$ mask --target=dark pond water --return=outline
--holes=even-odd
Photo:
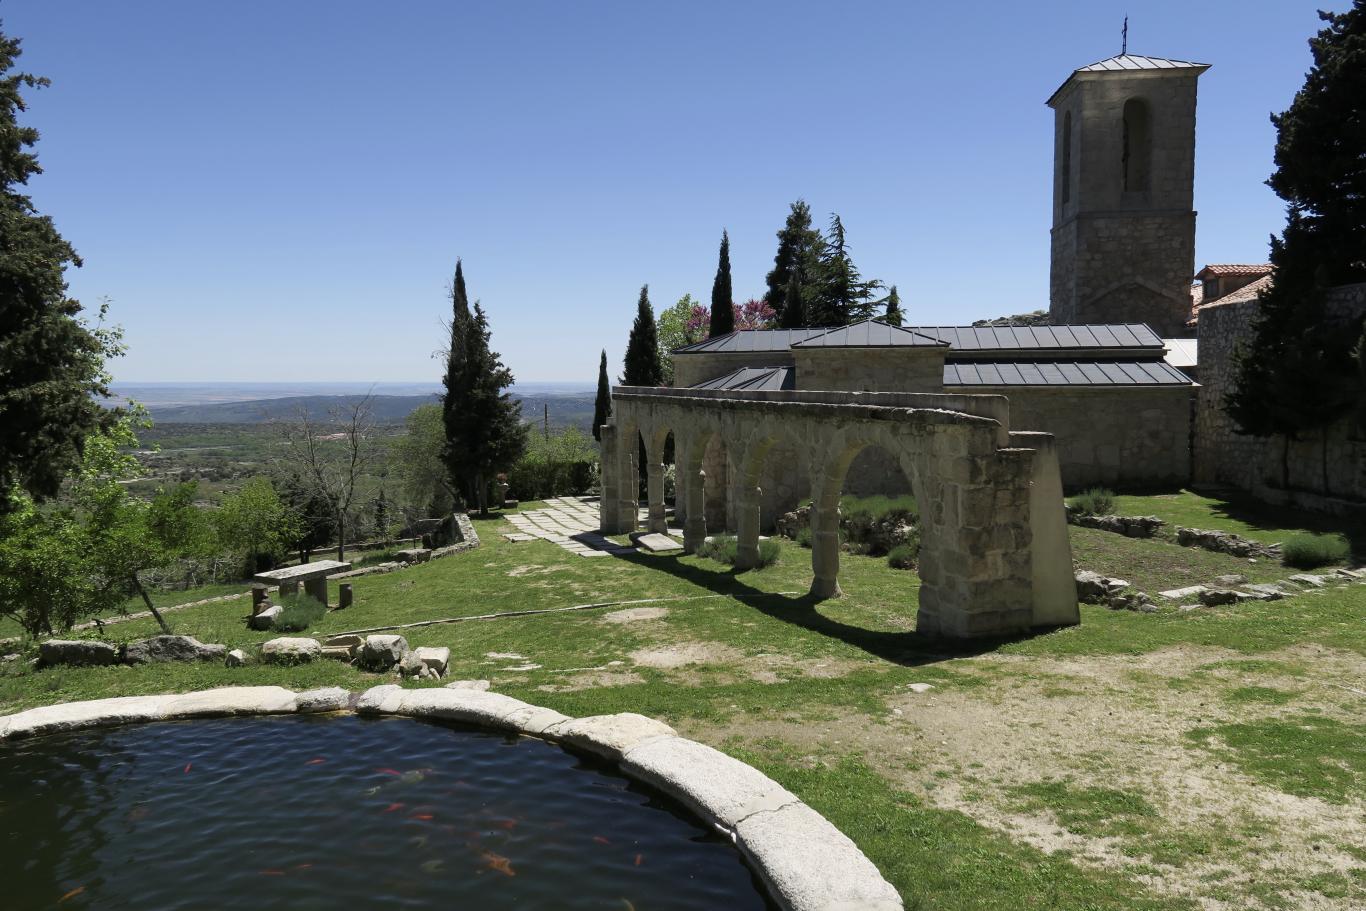
[[[416,908],[473,909],[766,909],[770,907],[732,845],[622,778],[545,742],[442,727],[404,719],[370,720],[352,717],[228,719],[137,725],[47,737],[0,746],[0,906],[9,911],[40,908],[223,909]]]

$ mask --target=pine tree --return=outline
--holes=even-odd
[[[774,260],[774,268],[766,276],[767,289],[763,299],[777,315],[779,326],[797,325],[782,314],[789,284],[794,273],[805,297],[804,302],[809,310],[810,294],[816,287],[824,245],[823,236],[813,226],[809,204],[800,199],[792,203],[784,227],[777,232],[779,244]]]
[[[97,399],[109,396],[104,360],[121,352],[117,330],[90,329],[80,318],[81,305],[66,296],[65,267],[82,263],[73,248],[61,237],[49,217],[38,214],[30,198],[18,190],[42,170],[32,149],[40,136],[35,128],[19,125],[18,114],[27,109],[20,91],[49,85],[47,79],[12,70],[21,51],[19,40],[0,33],[0,404],[0,514],[15,505],[8,493],[17,488],[40,500],[56,495],[64,479],[79,466],[87,436],[113,426],[119,415],[100,406]]]
[[[1289,442],[1316,430],[1324,435],[1322,478],[1323,492],[1331,492],[1326,441],[1329,426],[1352,410],[1366,393],[1350,349],[1362,329],[1331,318],[1326,304],[1329,286],[1366,279],[1366,158],[1361,154],[1366,138],[1361,125],[1366,121],[1366,2],[1355,0],[1351,10],[1341,14],[1319,13],[1329,25],[1310,41],[1315,63],[1289,109],[1271,118],[1277,128],[1276,171],[1267,182],[1287,203],[1287,223],[1280,238],[1271,238],[1272,286],[1260,296],[1251,344],[1234,353],[1234,387],[1223,403],[1241,433],[1282,436],[1282,484],[1289,484]]]
[[[889,290],[889,293],[885,301],[886,307],[884,322],[893,326],[902,326],[904,318],[900,305],[898,292],[896,286],[892,285]]]
[[[592,432],[595,440],[601,442],[601,429],[609,420],[611,413],[611,403],[606,354],[605,349],[601,353],[596,397],[595,402]]]
[[[527,449],[527,426],[521,421],[520,404],[507,390],[513,383],[513,375],[491,348],[491,332],[483,306],[476,301],[471,315],[460,264],[452,291],[454,316],[452,324],[443,414],[447,437],[444,458],[454,489],[468,492],[469,501],[478,505],[481,515],[488,515],[487,490],[496,474],[511,467]]]
[[[653,313],[648,297],[648,285],[643,285],[640,292],[637,314],[630,333],[624,359],[624,372],[621,379],[622,385],[650,387],[663,385],[663,376],[656,327]]]
[[[715,338],[735,331],[734,305],[733,299],[728,234],[724,229],[719,254],[718,265],[711,296],[710,337]]]
[[[846,232],[839,215],[832,213],[829,231],[825,239],[816,293],[809,301],[808,320],[812,326],[840,326],[870,318],[874,315],[873,293],[882,286],[878,280],[865,281],[854,264],[848,248]]]
[[[797,271],[792,271],[785,292],[782,309],[778,319],[778,327],[787,329],[802,328],[806,325],[804,307],[802,297],[802,291]]]

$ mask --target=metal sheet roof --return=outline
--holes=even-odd
[[[1078,68],[1075,72],[1106,72],[1132,70],[1154,70],[1191,68],[1208,69],[1209,64],[1130,54],[1126,53]]]
[[[1169,350],[1164,359],[1166,363],[1178,369],[1185,368],[1192,368],[1198,366],[1198,347],[1196,339],[1163,339]]]
[[[1163,340],[1145,324],[1119,324],[1115,325],[1031,326],[1005,327],[931,327],[919,326],[907,328],[916,333],[942,339],[950,344],[954,353],[980,351],[1026,351],[1040,353],[1103,349],[1153,349],[1154,355],[1159,355],[1163,346]]]
[[[734,353],[786,351],[795,343],[810,337],[828,332],[830,328],[806,328],[800,329],[743,330],[674,349],[674,353]]]
[[[942,347],[949,344],[940,338],[923,334],[915,330],[894,326],[875,320],[865,320],[851,325],[834,329],[793,343],[792,347]]]
[[[795,390],[794,370],[790,367],[777,367],[761,368],[745,367],[725,375],[688,387],[696,389],[767,391]]]
[[[944,383],[945,387],[978,386],[1191,386],[1189,378],[1165,362],[1114,361],[1110,362],[967,362],[945,364]]]

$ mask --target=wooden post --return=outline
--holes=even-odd
[[[345,609],[351,605],[353,597],[352,582],[339,583],[339,600],[338,609]]]
[[[253,583],[250,590],[252,602],[252,616],[256,616],[263,609],[263,605],[268,599],[268,586],[263,583]]]

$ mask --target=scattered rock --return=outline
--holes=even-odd
[[[1196,585],[1177,589],[1159,592],[1160,596],[1172,600],[1183,600],[1190,597],[1196,597],[1208,590],[1206,586],[1200,585]]]
[[[1199,597],[1202,604],[1206,606],[1218,606],[1232,604],[1238,601],[1238,593],[1230,590],[1216,589],[1211,589],[1201,593]]]
[[[226,666],[232,668],[245,666],[250,663],[250,659],[246,652],[240,649],[233,649],[227,653],[225,661]]]
[[[1136,517],[1112,515],[1097,516],[1076,514],[1068,511],[1068,520],[1071,524],[1116,533],[1132,538],[1151,538],[1166,524],[1162,519],[1152,516],[1142,516]]]
[[[932,684],[921,682],[916,682],[914,683],[908,684],[906,688],[911,692],[919,694],[927,692],[935,688]]]
[[[1177,527],[1177,542],[1182,546],[1195,547],[1243,558],[1256,557],[1279,558],[1281,547],[1277,544],[1268,545],[1253,541],[1228,532]]]
[[[96,640],[59,640],[55,639],[40,643],[38,667],[61,666],[99,666],[116,664],[119,659],[119,649],[112,644]]]
[[[364,638],[359,635],[352,634],[348,635],[341,635],[329,637],[323,641],[324,648],[333,647],[344,647],[355,651],[364,642]]]
[[[349,662],[353,660],[354,654],[351,648],[344,646],[333,646],[323,645],[321,651],[321,657],[331,660]]]
[[[283,664],[295,664],[309,662],[321,656],[321,645],[316,639],[304,637],[282,637],[267,641],[261,647],[262,658],[266,663]]]
[[[345,689],[338,687],[332,687],[312,690],[299,693],[296,698],[297,711],[301,713],[316,713],[340,711],[348,707],[350,699],[350,693]]]
[[[1120,591],[1108,595],[1103,603],[1112,610],[1119,610],[1123,609],[1139,611],[1154,612],[1157,608],[1153,607],[1151,598],[1146,592],[1126,592]],[[1152,606],[1152,610],[1146,609]]]
[[[1214,581],[1219,586],[1225,588],[1232,588],[1243,584],[1248,581],[1245,576],[1237,574],[1217,576]]]
[[[259,613],[249,618],[248,624],[251,629],[264,631],[272,628],[276,619],[283,611],[283,607],[279,605],[273,605],[264,609]]]
[[[400,562],[408,565],[429,562],[432,555],[431,549],[423,548],[415,548],[402,550],[395,553],[395,557]]]
[[[1319,588],[1326,586],[1327,580],[1324,576],[1311,574],[1295,574],[1289,577],[1290,580],[1308,587]]]
[[[410,650],[406,640],[402,635],[368,635],[357,651],[356,659],[359,666],[365,669],[375,671],[386,671],[399,664]]]
[[[452,681],[444,686],[448,689],[459,689],[481,691],[487,691],[490,687],[490,682],[487,680],[460,680]]]
[[[1098,604],[1106,602],[1109,597],[1120,592],[1129,586],[1128,582],[1124,580],[1109,578],[1088,570],[1082,570],[1075,575],[1078,599],[1085,603]]]
[[[447,671],[450,657],[450,649],[446,647],[418,647],[413,652],[421,662],[438,677],[444,676]]]
[[[160,635],[127,644],[124,648],[123,659],[127,664],[143,664],[157,662],[224,661],[227,650],[225,645],[205,645],[193,637],[178,635]]]
[[[1271,584],[1251,584],[1244,587],[1247,591],[1261,596],[1259,600],[1272,601],[1279,600],[1285,597],[1285,592],[1280,589],[1277,585]]]
[[[417,655],[415,651],[407,651],[402,656],[397,665],[398,673],[404,677],[421,677],[426,669],[426,665]]]

